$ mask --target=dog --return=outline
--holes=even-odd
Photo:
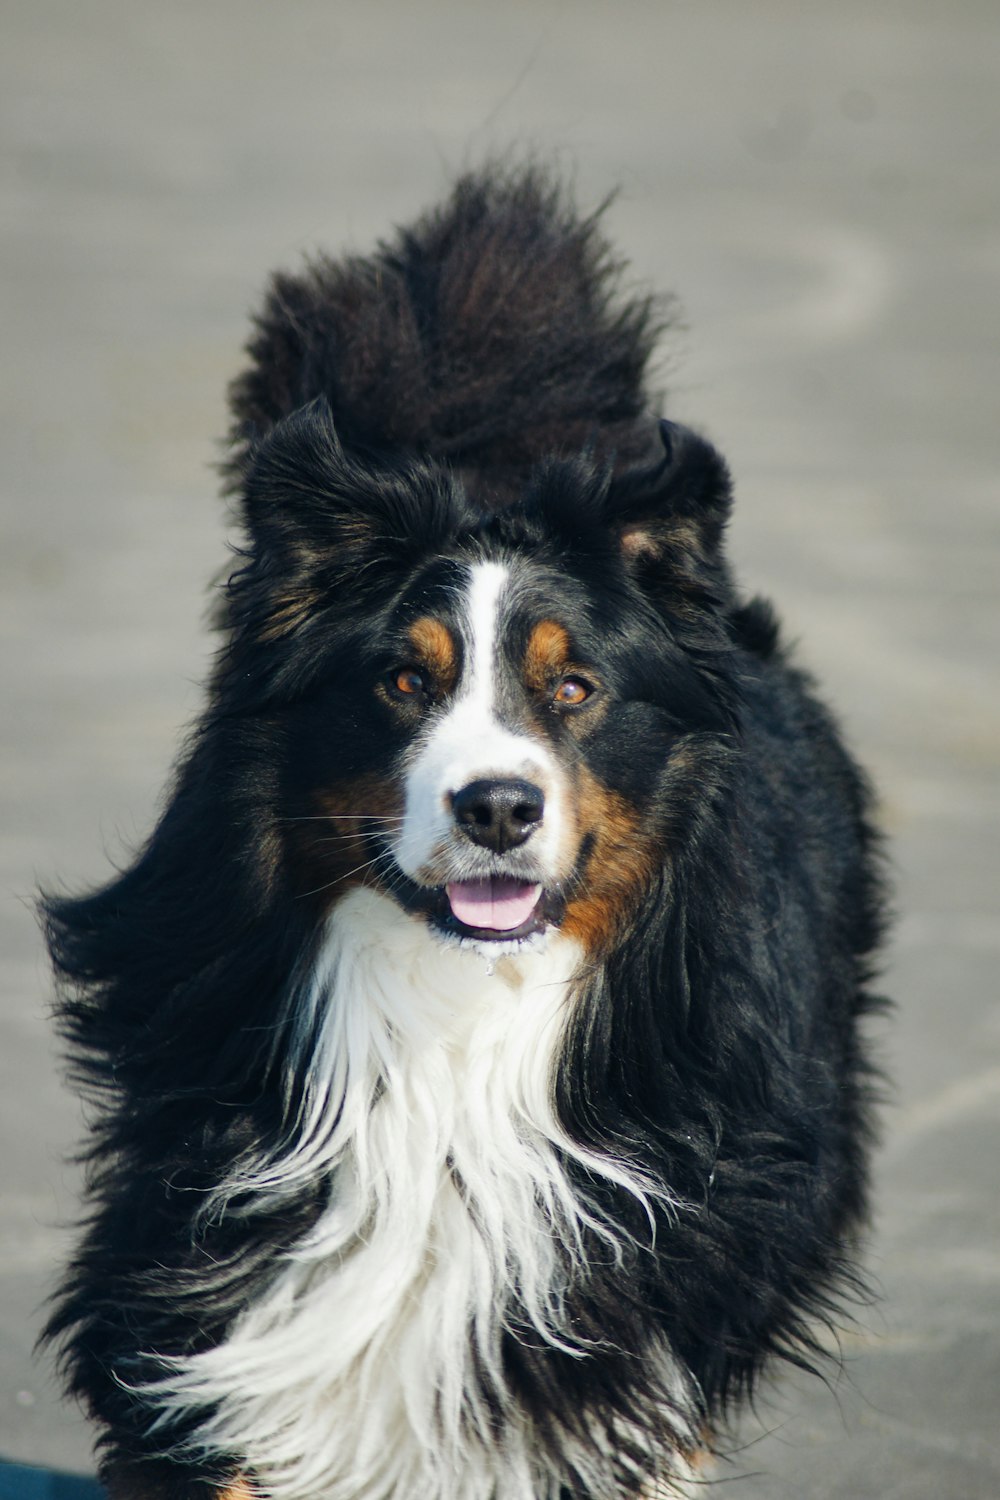
[[[771,607],[737,588],[723,548],[732,487],[725,463],[707,439],[657,415],[646,372],[663,324],[662,303],[630,293],[601,229],[542,168],[490,168],[461,178],[447,202],[365,258],[319,259],[272,282],[233,390],[233,456],[226,471],[244,535],[219,607],[221,643],[205,702],[154,833],[129,868],[93,895],[42,897],[74,1070],[93,1104],[88,1223],[45,1330],[101,1434],[102,1475],[114,1500],[571,1500],[684,1495],[702,1481],[734,1407],[773,1361],[813,1364],[821,1331],[856,1285],[875,1085],[863,1035],[885,900],[869,790],[807,676],[788,660]]]

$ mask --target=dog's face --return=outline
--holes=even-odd
[[[421,470],[379,472],[342,454],[324,413],[306,413],[277,429],[249,485],[247,508],[257,548],[243,591],[242,640],[235,676],[266,677],[267,711],[280,726],[282,845],[295,893],[332,904],[354,884],[374,885],[441,938],[506,953],[559,928],[592,952],[604,950],[663,868],[677,814],[698,770],[697,741],[722,726],[724,712],[702,670],[681,645],[664,609],[664,554],[683,551],[686,583],[673,601],[680,612],[695,610],[690,555],[696,522],[672,514],[669,527],[636,520],[628,502],[609,522],[607,483],[571,465],[541,475],[521,506],[483,517],[448,478]]]
[[[571,752],[572,721],[592,717],[600,690],[594,665],[581,660],[560,620],[536,617],[545,604],[511,556],[456,565],[453,589],[427,599],[428,611],[405,623],[400,661],[391,664],[379,689],[407,741],[396,770],[403,810],[398,832],[388,839],[395,863],[410,885],[410,902],[423,909],[440,930],[484,942],[511,942],[531,936],[562,917],[567,889],[580,855],[578,771],[580,756]]]
[[[617,887],[648,875],[649,839],[643,836],[641,790],[627,773],[628,759],[613,723],[624,690],[588,617],[587,597],[577,581],[511,550],[434,565],[407,589],[372,688],[385,713],[385,736],[397,746],[385,783],[394,788],[398,820],[381,834],[389,871],[388,888],[443,935],[509,948],[551,927],[579,928],[611,917],[608,904],[624,895]],[[656,740],[666,755],[670,728],[647,710],[643,741]]]

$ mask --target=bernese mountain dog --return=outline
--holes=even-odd
[[[600,229],[542,169],[471,173],[442,206],[364,257],[320,258],[273,280],[232,392],[234,455],[227,472],[242,526],[236,565],[219,596],[220,647],[200,720],[183,752],[159,824],[130,867],[93,895],[42,898],[75,1074],[91,1099],[90,1216],[46,1330],[61,1345],[67,1383],[99,1425],[104,1479],[114,1500],[629,1500],[690,1494],[723,1439],[727,1414],[775,1358],[810,1364],[857,1276],[854,1243],[864,1216],[873,1077],[862,1035],[884,902],[869,790],[806,675],[790,663],[768,604],[740,593],[723,552],[731,480],[709,440],[657,416],[646,370],[664,322],[662,303],[629,292]]]

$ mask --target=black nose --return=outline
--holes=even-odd
[[[542,821],[544,810],[544,795],[540,788],[523,780],[474,780],[453,796],[453,809],[455,820],[466,835],[476,844],[500,853],[524,844]]]

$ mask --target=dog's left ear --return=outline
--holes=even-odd
[[[624,472],[611,481],[605,501],[605,520],[617,534],[625,563],[637,571],[656,564],[670,555],[711,564],[718,559],[722,537],[731,507],[731,484],[728,468],[715,447],[688,428],[663,420],[658,428],[665,455],[656,465]]]

